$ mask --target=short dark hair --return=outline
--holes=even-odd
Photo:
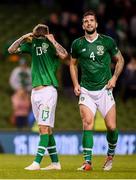
[[[42,24],[38,24],[38,25],[34,27],[33,32],[34,36],[37,37],[44,36],[49,33],[49,29],[47,25]]]
[[[83,20],[84,18],[84,17],[89,16],[89,15],[94,16],[96,21],[97,21],[97,17],[95,12],[92,10],[90,10],[86,12],[83,14]]]

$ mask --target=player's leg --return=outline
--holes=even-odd
[[[107,154],[108,155],[114,156],[115,152],[115,150],[118,138],[118,131],[116,127],[116,108],[114,104],[107,114],[105,118],[105,121],[107,129],[107,139],[109,146],[109,148]]]
[[[95,103],[93,99],[93,95],[91,96],[90,97],[89,93],[92,93],[87,90],[88,89],[82,88],[81,89],[81,93],[79,99],[79,104],[81,119],[82,119],[83,129],[82,140],[83,154],[85,162],[78,170],[91,170],[92,168],[91,159],[92,161],[92,157],[93,139],[93,132],[92,132],[94,124],[94,118],[96,111],[96,107]]]
[[[118,136],[118,131],[116,127],[116,109],[115,105],[113,105],[105,117],[105,123],[107,128],[107,132],[106,139],[107,137],[108,146],[107,157],[103,167],[104,170],[110,170],[112,168],[112,164],[113,158],[115,154],[115,149],[117,144]]]
[[[40,164],[44,155],[46,149],[48,145],[49,137],[49,126],[45,121],[48,117],[48,108],[44,106],[43,101],[44,93],[44,87],[43,89],[37,90],[32,90],[31,100],[33,112],[36,120],[38,124],[39,130],[40,138],[36,155],[34,160],[32,164],[24,169],[28,170],[39,170],[40,168]],[[45,112],[46,110],[46,114]]]
[[[49,170],[53,169],[60,170],[61,168],[61,166],[58,158],[58,154],[56,148],[56,144],[52,129],[54,126],[55,119],[55,115],[57,100],[57,92],[55,88],[51,86],[52,87],[48,87],[48,94],[52,94],[53,95],[49,98],[48,103],[48,105],[50,110],[49,114],[49,118],[46,120],[46,124],[49,124],[50,125],[49,130],[49,139],[47,149],[48,153],[50,156],[51,160],[51,164],[48,166],[44,168],[41,168],[41,170]]]
[[[34,162],[32,163],[32,167],[31,165],[25,168],[25,169],[29,170],[33,170],[40,169],[40,164],[45,152],[46,148],[48,147],[49,141],[50,128],[54,126],[54,115],[53,113],[55,112],[57,97],[57,93],[55,88],[48,86],[50,87],[45,87],[40,90],[32,92],[31,101],[32,99],[32,108],[37,121],[39,126],[40,135],[40,139],[36,156]],[[37,167],[33,168],[33,165]]]
[[[105,120],[105,122],[107,129],[107,134],[106,139],[107,137],[108,147],[107,156],[103,169],[106,170],[110,170],[112,167],[112,163],[113,157],[115,153],[116,143],[117,145],[118,134],[118,130],[116,128],[116,109],[115,102],[112,93],[112,91],[110,90],[103,89],[101,93],[101,97],[99,103],[99,109],[103,116]]]
[[[86,106],[82,104],[80,104],[80,113],[83,125],[82,143],[83,149],[83,155],[85,162],[80,168],[77,169],[80,170],[91,170],[92,168],[92,156],[93,140],[93,134],[92,130],[94,125],[94,115],[92,111]]]
[[[50,156],[51,160],[53,163],[57,163],[59,161],[58,158],[56,147],[56,144],[54,136],[51,127],[50,129],[49,139],[48,148],[47,149]]]
[[[61,166],[58,158],[58,154],[56,148],[56,144],[54,136],[52,130],[52,128],[50,128],[49,139],[47,150],[48,150],[48,154],[50,155],[51,161],[52,163],[48,166],[44,168],[41,168],[41,170],[53,170],[51,169],[60,170],[61,168]]]
[[[45,153],[45,151],[48,145],[49,137],[49,127],[44,125],[39,125],[40,138],[37,151],[35,158],[32,164],[24,169],[29,170],[40,170],[40,164],[42,160]]]

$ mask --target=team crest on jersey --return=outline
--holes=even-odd
[[[98,45],[97,48],[97,54],[99,55],[103,55],[104,53],[104,46],[100,45]]]
[[[50,46],[46,43],[42,43],[42,50],[45,54],[47,52],[47,48]]]

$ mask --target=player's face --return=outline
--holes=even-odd
[[[92,15],[87,15],[89,16],[85,16],[83,19],[83,25],[82,26],[85,31],[89,34],[93,34],[96,30],[97,26],[97,23],[95,17]]]

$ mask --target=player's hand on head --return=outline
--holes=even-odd
[[[79,96],[81,92],[81,88],[80,85],[78,85],[74,87],[74,92],[76,96]]]
[[[32,31],[31,33],[28,33],[22,36],[24,38],[22,39],[28,40],[32,39],[33,35]]]

